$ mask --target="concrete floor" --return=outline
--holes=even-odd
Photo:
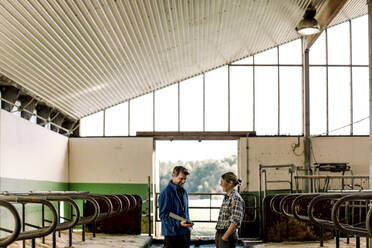
[[[317,242],[282,242],[280,243],[269,243],[259,244],[252,246],[247,246],[245,247],[264,248],[276,248],[281,247],[302,248],[319,248],[321,243]],[[340,247],[343,248],[354,248],[356,247],[355,238],[350,238],[350,241],[348,245],[346,238],[341,238],[340,241]],[[335,239],[324,242],[324,247],[327,248],[335,248],[336,244]],[[360,247],[366,247],[366,238],[361,238],[360,241]]]
[[[120,248],[146,248],[150,247],[151,241],[150,237],[147,235],[118,235],[98,234],[94,239],[92,233],[87,233],[85,242],[81,241],[81,232],[77,231],[74,231],[72,237],[72,246],[70,247],[77,248]],[[57,240],[56,244],[57,248],[67,248],[69,239],[68,236],[68,232],[63,231],[60,238],[57,234]],[[45,239],[45,243],[43,243],[41,238],[36,239],[36,248],[48,248],[52,247],[52,235],[48,235]],[[8,248],[23,248],[22,241],[17,241],[8,246]],[[31,247],[31,240],[26,240],[26,247]]]
[[[73,248],[140,248],[142,247],[147,248],[159,248],[164,246],[158,243],[151,246],[151,240],[149,236],[145,235],[117,235],[97,234],[97,237],[93,238],[91,233],[87,233],[85,242],[81,241],[81,232],[73,232]],[[263,244],[256,241],[247,241],[242,245],[236,247],[239,248],[247,247],[256,248],[277,248],[281,247],[302,248],[319,248],[320,246],[319,242],[292,242],[270,243],[265,243]],[[57,248],[63,248],[68,247],[68,232],[62,232],[61,237],[57,237]],[[340,238],[340,248],[352,248],[356,247],[356,239],[351,237],[348,245],[345,238]],[[36,247],[43,248],[52,247],[51,242],[51,236],[48,236],[44,244],[41,239],[36,239]],[[335,239],[324,242],[324,248],[332,248],[336,247]],[[205,244],[198,246],[193,245],[189,248],[211,248],[216,247],[208,242],[210,244]],[[22,243],[20,240],[7,247],[9,248],[22,248]],[[361,238],[360,247],[366,247],[366,238]],[[31,247],[31,243],[28,239],[25,247]]]

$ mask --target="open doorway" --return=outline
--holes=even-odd
[[[220,178],[223,173],[231,171],[237,174],[238,170],[237,166],[238,140],[208,141],[159,141],[156,141],[156,169],[155,167],[156,189],[157,193],[161,192],[168,184],[171,178],[172,169],[176,166],[180,165],[189,169],[190,174],[184,187],[189,193],[190,219],[196,222],[191,235],[195,237],[206,236],[213,236],[215,232],[215,226],[223,197],[220,185]],[[156,235],[160,235],[160,221],[156,225]]]

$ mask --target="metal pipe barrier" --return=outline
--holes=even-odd
[[[291,218],[295,218],[301,221],[312,223],[320,226],[320,246],[323,247],[323,239],[324,227],[335,232],[336,240],[336,247],[340,247],[339,239],[340,235],[340,232],[347,234],[347,243],[349,243],[349,235],[356,235],[356,247],[360,248],[360,236],[363,236],[367,238],[367,247],[369,247],[369,238],[372,234],[372,210],[370,202],[372,199],[372,191],[363,191],[363,192],[351,190],[347,191],[343,190],[336,193],[314,193],[292,194],[280,194],[273,196],[270,202],[270,207],[273,212],[288,219]],[[329,200],[333,204],[331,208],[326,208],[330,210],[330,219],[326,219],[319,216],[315,216],[314,211],[319,205],[321,203]],[[303,201],[308,201],[303,205],[307,205],[307,212],[300,208],[301,202],[304,203]],[[355,210],[358,210],[359,221],[355,221]],[[340,213],[344,213],[342,220]]]
[[[0,230],[6,232],[11,234],[1,239],[0,240],[0,247],[5,247],[14,242],[17,238],[21,230],[21,222],[20,217],[15,207],[11,204],[6,201],[2,200],[0,200],[0,206],[1,206],[7,209],[11,214],[14,220],[14,226],[13,230],[5,229],[7,228],[0,227]]]
[[[270,208],[272,211],[273,212],[279,215],[284,217],[284,214],[280,211],[279,206],[280,201],[281,201],[284,196],[289,195],[287,194],[276,194],[278,195],[274,195],[272,199],[270,201],[270,205],[269,203]]]
[[[360,193],[349,195],[343,197],[336,202],[332,210],[332,219],[336,227],[344,233],[353,235],[357,235],[356,238],[356,247],[359,248],[360,246],[360,236],[363,236],[367,238],[367,247],[369,247],[369,240],[370,234],[368,228],[369,223],[370,225],[370,214],[368,215],[367,211],[370,212],[369,201],[372,200],[372,192],[363,192]],[[360,208],[359,215],[360,222],[356,224],[359,226],[355,226],[354,223],[349,224],[347,218],[347,223],[341,223],[339,219],[339,213],[341,207],[347,207],[350,202],[352,202],[353,209],[355,207],[354,203],[357,202],[357,206]],[[367,214],[365,215],[366,219],[365,223],[363,222],[362,213],[363,208]],[[362,201],[365,201],[365,205],[361,207]],[[364,227],[360,227],[361,223],[366,225]],[[345,211],[349,211],[346,208]],[[368,225],[367,223],[368,220]]]
[[[295,198],[299,196],[299,194],[289,194],[285,196],[280,200],[279,206],[280,212],[281,210],[282,215],[288,218],[293,218],[294,220],[295,216],[291,213],[286,211],[286,205],[289,211],[290,210],[291,212],[292,208],[291,207],[293,202]],[[288,204],[287,201],[290,201]]]
[[[366,187],[370,186],[369,185],[369,176],[351,175],[303,175],[299,176],[299,175],[294,176],[294,177],[296,188],[296,192],[302,191],[301,190],[299,181],[302,180],[302,181],[309,180],[313,186],[311,188],[312,193],[321,192],[329,192],[332,190],[329,190],[329,185],[332,184],[332,181],[339,180],[340,182],[340,187],[345,190],[345,186],[349,187],[352,191],[355,187],[359,187],[360,190],[363,190],[363,186]],[[322,184],[319,182],[324,179],[323,189],[322,190],[320,186]],[[345,180],[350,182],[350,184],[345,184]],[[338,191],[340,190],[335,190]]]
[[[2,195],[1,194],[0,199],[1,200],[14,203],[19,203],[23,204],[32,203],[41,204],[48,207],[49,208],[52,215],[52,219],[50,225],[46,227],[42,227],[38,226],[28,223],[23,223],[24,225],[36,228],[35,230],[23,231],[19,233],[16,240],[20,240],[33,239],[49,235],[51,233],[54,231],[57,225],[57,213],[55,208],[51,202],[42,197],[32,196],[28,196],[6,195]]]
[[[72,230],[77,225],[82,225],[83,230],[82,235],[82,240],[85,241],[85,225],[90,224],[94,224],[109,217],[115,216],[136,208],[137,202],[142,201],[141,197],[136,195],[118,194],[89,194],[89,192],[65,191],[32,191],[24,193],[16,192],[6,192],[0,192],[0,206],[4,207],[12,214],[14,221],[14,230],[9,230],[0,226],[0,230],[12,234],[0,239],[0,247],[5,247],[15,241],[20,240],[32,239],[32,247],[35,247],[35,239],[46,236],[53,233],[53,247],[56,247],[56,240],[55,233],[64,230],[69,230],[69,246],[72,246]],[[29,203],[42,204],[42,226],[26,223],[25,205]],[[80,214],[80,210],[76,201],[86,201],[91,203],[93,207],[93,213],[86,216]],[[60,215],[59,207],[61,202],[69,204],[71,208],[71,219]],[[15,207],[10,203],[22,204],[22,221],[18,212]],[[44,208],[45,206],[50,209],[52,215],[51,219],[45,219]],[[52,202],[58,202],[58,212],[55,208]],[[26,225],[36,229],[25,231]],[[45,222],[50,224],[45,227]],[[92,235],[95,236],[95,228]]]

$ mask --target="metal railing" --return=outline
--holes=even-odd
[[[96,222],[121,214],[123,214],[130,210],[135,209],[138,203],[142,204],[142,199],[136,195],[114,194],[89,194],[89,192],[64,192],[60,191],[52,192],[40,192],[28,192],[24,193],[14,192],[0,192],[0,206],[6,209],[6,213],[10,213],[13,219],[13,227],[11,230],[0,225],[0,231],[7,233],[4,237],[0,238],[0,247],[5,247],[18,240],[23,240],[23,247],[25,247],[25,239],[31,239],[32,243],[32,247],[36,247],[35,238],[43,238],[43,243],[45,243],[44,237],[53,233],[52,247],[56,247],[56,233],[65,230],[69,230],[69,246],[72,246],[72,230],[77,225],[82,225],[82,240],[85,241],[85,225],[89,224],[93,224],[93,237],[96,237]],[[36,224],[32,223],[26,221],[26,204],[36,204],[41,206],[41,226]],[[80,210],[76,201],[89,202],[93,207],[93,212],[84,217],[84,212]],[[60,203],[68,203],[71,208],[70,217],[66,218],[60,214]],[[13,206],[20,203],[22,207],[20,212]],[[49,215],[45,216],[45,207],[49,208]],[[53,202],[57,202],[58,205],[57,210]],[[26,227],[32,228],[26,231]]]
[[[218,206],[213,204],[213,197],[220,196],[225,196],[225,193],[199,193],[191,192],[193,193],[188,193],[189,197],[189,202],[193,200],[191,198],[197,196],[206,198],[203,200],[208,200],[209,204],[207,205],[199,206],[195,205],[189,206],[189,209],[200,209],[209,210],[209,220],[203,219],[195,219],[191,217],[192,222],[197,223],[216,223],[218,219],[212,219],[212,210],[217,209],[219,210],[222,203],[222,199]],[[252,193],[243,192],[239,192],[243,199],[248,199],[246,198],[251,197],[253,204],[246,204],[250,201],[246,201],[245,210],[245,215],[242,223],[249,223],[256,222],[259,217],[259,199],[257,195]],[[155,211],[156,209],[155,218],[155,222],[157,223],[161,222],[158,213],[158,198],[160,194],[158,191],[155,195]],[[248,217],[251,216],[251,219]]]
[[[271,198],[270,205],[272,212],[280,215],[289,219],[295,219],[316,225],[320,227],[320,246],[323,247],[323,234],[325,229],[334,231],[336,238],[336,247],[340,247],[340,232],[346,235],[348,244],[350,235],[356,235],[356,247],[360,248],[360,237],[367,237],[367,248],[369,244],[369,237],[372,237],[372,210],[371,206],[372,200],[372,191],[345,191],[340,190],[339,192],[327,193],[278,194]],[[324,208],[323,204],[329,204],[330,208]],[[300,204],[302,201],[302,207]],[[324,216],[329,216],[328,218]]]

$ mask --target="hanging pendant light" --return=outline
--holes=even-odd
[[[316,9],[311,6],[313,5],[310,4],[307,9],[305,13],[303,18],[297,26],[296,29],[299,34],[303,36],[312,35],[317,33],[320,32],[320,27],[316,19],[314,18],[316,14]]]

